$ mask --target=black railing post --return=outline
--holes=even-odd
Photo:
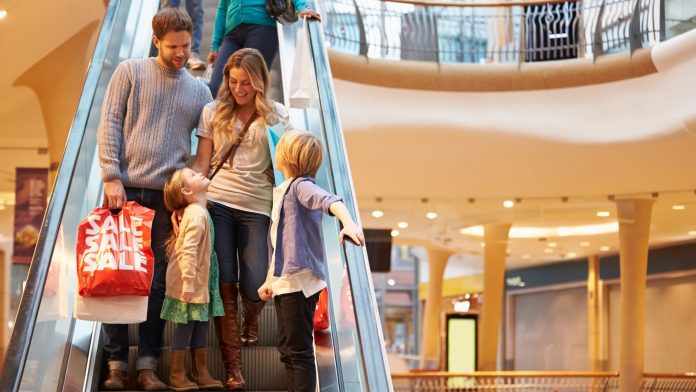
[[[635,0],[635,4],[631,19],[629,26],[629,41],[630,49],[631,53],[638,49],[642,49],[642,37],[640,25],[641,4],[641,0]]]

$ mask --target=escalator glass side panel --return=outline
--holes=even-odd
[[[340,245],[337,239],[340,229],[338,221],[334,218],[326,218],[323,222],[323,234],[326,257],[331,317],[331,330],[336,372],[336,390],[332,385],[321,380],[322,390],[359,391],[391,391],[391,384],[386,363],[386,358],[371,278],[364,249],[351,245]],[[281,48],[280,52],[286,104],[290,109],[293,125],[297,128],[309,130],[319,137],[324,147],[324,161],[317,175],[317,184],[341,197],[354,218],[359,222],[353,187],[334,97],[332,80],[319,23],[309,22],[307,37],[297,36],[301,22],[291,26],[283,26],[281,34]],[[311,64],[308,71],[312,73],[315,100],[310,100],[309,107],[301,109],[292,108],[292,93],[290,83],[295,55],[296,39],[309,39]]]
[[[64,154],[44,220],[22,298],[8,353],[13,358],[4,364],[0,388],[4,391],[33,391],[64,390],[66,385],[81,388],[85,370],[80,375],[69,369],[68,358],[77,354],[71,348],[75,332],[84,334],[84,328],[75,329],[75,321],[72,317],[76,283],[75,262],[76,230],[79,223],[100,201],[101,191],[100,171],[98,166],[96,136],[103,94],[117,64],[127,56],[132,56],[137,43],[149,42],[151,32],[143,38],[143,17],[148,24],[156,9],[150,2],[124,0],[111,2],[107,8],[75,116],[72,123]]]
[[[392,390],[382,332],[368,261],[365,249],[348,244],[339,248],[345,267],[346,277],[342,278],[341,289],[349,292],[351,296],[352,309],[358,334],[357,338],[360,351],[357,355],[360,359],[364,373],[364,381],[366,385],[362,385],[362,390],[384,391]],[[330,166],[329,171],[332,191],[341,196],[348,209],[360,225],[360,218],[343,135],[340,124],[333,85],[333,81],[320,23],[311,22],[309,26],[309,41],[311,45],[311,55],[317,82],[319,105],[321,109],[324,135]],[[334,219],[334,230],[338,233],[340,228]],[[334,240],[325,242],[338,246]],[[346,390],[353,390],[348,388],[346,383]],[[342,310],[347,313],[348,309]]]

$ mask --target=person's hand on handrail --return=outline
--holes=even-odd
[[[299,18],[315,19],[321,22],[321,18],[319,13],[310,9],[304,9],[298,13]]]

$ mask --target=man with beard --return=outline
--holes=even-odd
[[[152,19],[153,43],[159,52],[155,58],[125,60],[117,67],[111,79],[105,95],[98,133],[99,160],[104,184],[104,205],[111,209],[120,209],[128,199],[156,211],[151,230],[151,245],[155,258],[152,285],[148,303],[147,320],[139,325],[139,343],[136,367],[138,386],[146,391],[167,390],[167,386],[157,377],[156,370],[162,347],[162,338],[165,322],[160,316],[165,290],[166,260],[165,243],[171,231],[170,215],[165,208],[162,190],[165,183],[175,170],[186,166],[190,153],[190,133],[197,125],[203,107],[212,100],[209,89],[183,69],[189,58],[192,35],[192,21],[186,13],[176,8],[163,8]],[[109,364],[109,378],[103,383],[104,390],[124,390],[128,383],[128,326],[123,324],[104,324],[105,346]]]

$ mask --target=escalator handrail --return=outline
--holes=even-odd
[[[76,164],[86,130],[88,117],[97,88],[120,1],[110,1],[106,10],[92,58],[86,76],[84,86],[68,136],[62,159],[43,220],[39,236],[27,277],[6,355],[0,376],[0,391],[15,391],[19,389],[22,376],[40,306],[46,280],[64,211]]]
[[[377,307],[369,268],[364,248],[349,245],[347,240],[344,248],[348,277],[350,283],[363,367],[368,391],[392,391],[393,389],[389,372]],[[321,115],[327,140],[327,147],[336,194],[342,198],[345,205],[359,224],[359,216],[351,174],[347,159],[345,144],[339,121],[331,72],[320,23],[311,20],[308,24],[309,33],[310,55],[314,66],[317,83]]]

